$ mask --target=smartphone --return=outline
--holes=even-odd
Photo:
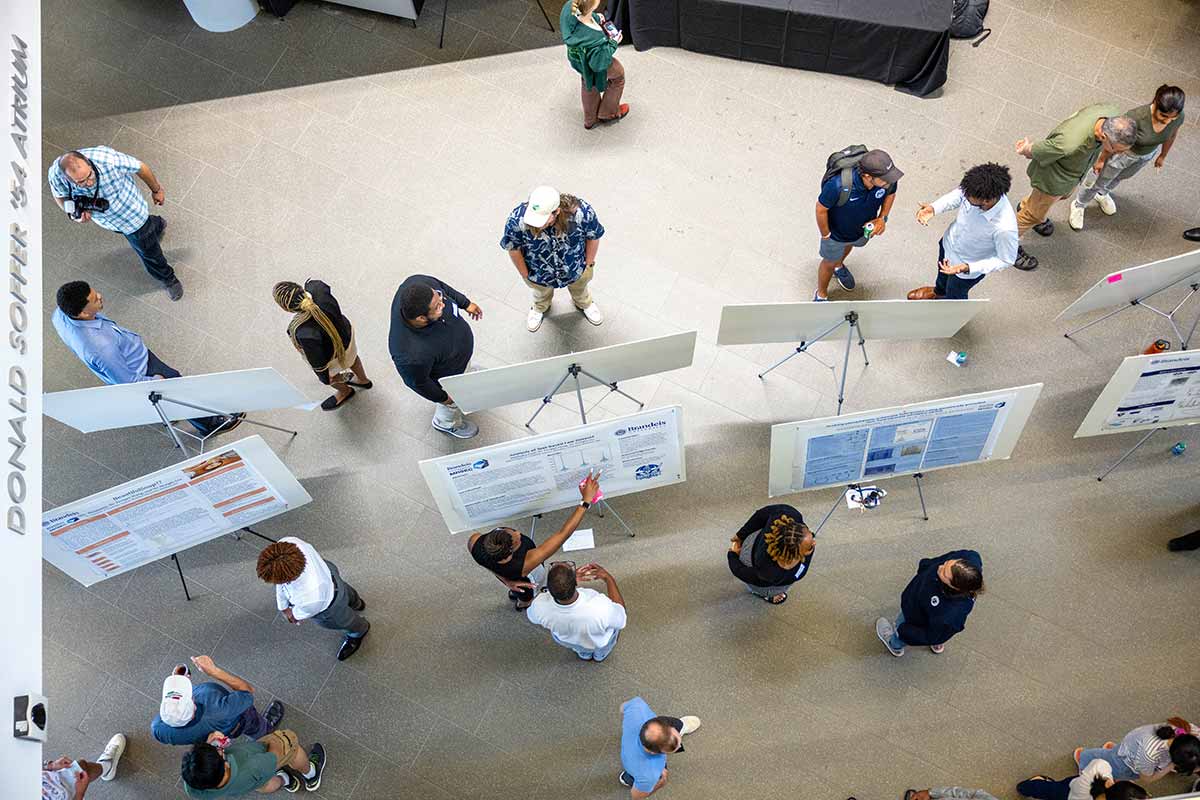
[[[603,27],[606,34],[610,39],[615,40],[620,37],[620,33],[612,21],[606,19],[603,23]]]

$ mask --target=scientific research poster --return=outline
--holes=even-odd
[[[1041,384],[842,416],[777,425],[772,429],[770,495],[863,482],[1008,457],[1040,392]]]
[[[43,557],[86,586],[284,512],[311,499],[261,438],[255,436],[50,511],[43,515]]]
[[[686,479],[680,406],[672,406],[456,454],[420,462],[420,467],[451,533],[487,527],[497,522],[572,506],[579,502],[578,484],[590,471],[598,473],[605,498],[671,485]]]

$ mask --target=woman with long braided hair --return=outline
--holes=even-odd
[[[370,389],[374,385],[367,377],[357,352],[351,322],[344,316],[327,283],[310,278],[303,286],[287,281],[277,283],[272,292],[277,304],[284,310],[295,314],[288,328],[288,334],[295,348],[303,354],[321,382],[332,387],[336,393],[322,402],[321,409],[328,411],[338,408],[355,394],[355,388]]]
[[[744,583],[749,591],[775,606],[787,601],[787,589],[807,574],[815,548],[815,537],[805,524],[799,511],[789,505],[777,504],[760,508],[734,535],[727,555],[730,571]]]

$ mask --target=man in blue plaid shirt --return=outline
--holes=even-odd
[[[76,213],[70,217],[80,223],[93,222],[103,228],[122,234],[140,258],[147,272],[163,284],[172,300],[179,300],[183,294],[183,287],[162,251],[160,243],[166,224],[162,217],[150,215],[147,202],[131,177],[135,174],[147,185],[156,206],[164,203],[163,188],[149,167],[135,158],[105,146],[96,146],[68,152],[57,159],[48,169],[48,180],[52,194],[61,209],[69,199],[77,205]],[[93,208],[79,210],[79,206],[92,206],[97,198],[107,201],[107,209],[103,211]]]

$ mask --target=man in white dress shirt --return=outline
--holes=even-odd
[[[264,548],[257,561],[257,574],[263,581],[276,586],[277,607],[291,623],[298,624],[307,618],[324,628],[342,631],[345,637],[337,656],[338,660],[345,660],[357,652],[370,628],[369,622],[359,613],[365,609],[365,603],[354,588],[342,579],[336,565],[322,558],[310,544],[296,537],[284,537]]]
[[[552,563],[547,575],[547,589],[536,597],[526,612],[528,620],[550,630],[553,640],[560,645],[572,650],[583,660],[603,661],[615,647],[619,631],[626,626],[627,617],[623,599],[613,577],[602,567],[593,563],[578,569],[572,561]],[[600,580],[606,583],[607,596],[589,588],[577,588],[577,581]]]
[[[971,167],[964,175],[959,187],[930,204],[921,203],[916,218],[920,224],[927,225],[934,215],[957,209],[956,218],[945,231],[939,244],[938,272],[935,284],[918,288],[908,293],[908,300],[951,299],[967,299],[969,291],[988,274],[1012,266],[1018,257],[1019,239],[1016,217],[1007,197],[1012,178],[1007,167],[992,162]]]

